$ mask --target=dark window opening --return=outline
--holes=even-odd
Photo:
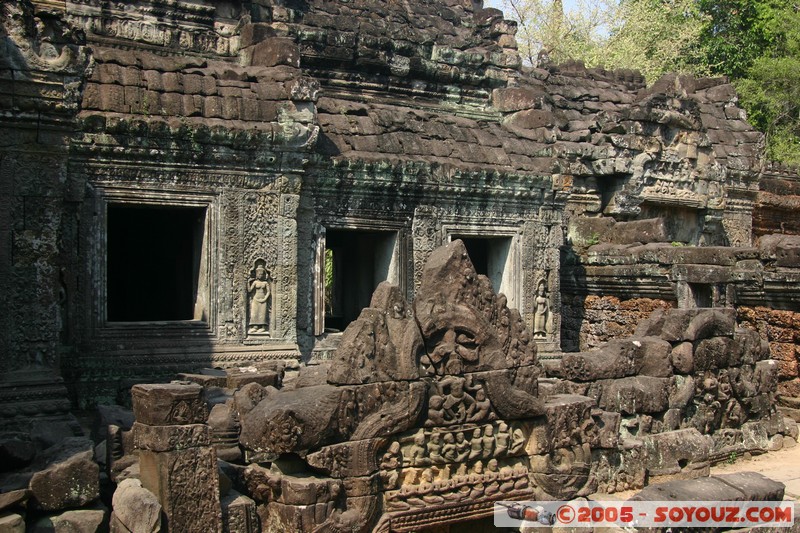
[[[712,285],[708,284],[702,284],[690,283],[689,285],[694,301],[696,308],[708,308],[713,307],[713,302],[714,302]]]
[[[396,277],[395,250],[397,236],[396,232],[384,232],[328,229],[326,233],[325,268],[325,330],[344,330],[348,324],[357,318],[363,309],[369,306],[372,294],[379,283]]]
[[[463,241],[476,272],[483,275],[489,276],[489,240],[485,238],[480,238],[458,237]]]
[[[205,224],[206,209],[201,207],[175,207],[109,204],[107,210],[107,320],[113,322],[146,321],[172,321],[197,319],[196,310]]]
[[[503,292],[507,297],[512,307],[516,304],[512,267],[511,255],[512,237],[475,237],[453,236],[452,240],[461,239],[464,243],[468,254],[478,274],[486,275],[491,281],[493,288],[496,292]]]

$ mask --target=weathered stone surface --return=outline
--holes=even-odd
[[[140,451],[140,474],[142,487],[153,493],[161,505],[166,518],[166,527],[172,532],[218,531],[222,529],[222,514],[220,505],[218,472],[214,450],[210,447],[198,447],[162,453],[145,450]]]
[[[35,473],[31,479],[29,487],[33,499],[36,505],[43,510],[54,511],[83,506],[99,497],[99,467],[93,460],[93,445],[88,439],[74,438],[66,440],[62,445],[50,449],[46,452],[48,464],[47,468]]]
[[[115,533],[130,532],[157,533],[162,531],[162,507],[154,494],[143,487],[139,479],[124,479],[117,487],[114,493],[112,502],[113,512],[113,518],[111,522],[111,530]]]
[[[135,448],[142,450],[147,450],[155,452],[165,452],[211,445],[211,431],[208,425],[202,424],[162,426],[151,426],[135,422],[133,430]]]
[[[547,97],[546,93],[537,88],[529,87],[516,87],[512,88],[495,89],[492,94],[492,102],[495,108],[503,112],[511,112],[526,109],[540,108]]]
[[[279,376],[277,372],[257,372],[253,373],[249,372],[232,372],[228,374],[226,384],[228,388],[237,389],[250,383],[257,383],[264,387],[270,386],[275,387],[279,386]]]
[[[0,493],[0,511],[4,511],[16,507],[22,507],[30,496],[30,492],[26,489],[21,489],[8,492]]]
[[[643,376],[637,376],[611,380],[604,380],[600,382],[601,392],[598,404],[601,408],[610,411],[615,411],[627,414],[646,413],[656,413],[664,411],[668,408],[669,400],[669,379]]]
[[[681,480],[672,481],[649,486],[630,499],[630,501],[782,501],[785,487],[782,483],[774,481],[759,473],[753,472],[742,472],[733,474],[715,475],[705,479]]]
[[[334,434],[337,429],[336,413],[340,405],[343,390],[329,385],[320,385],[284,392],[264,400],[240,419],[242,427],[240,441],[246,447],[256,451],[277,454],[316,447]],[[309,405],[313,406],[313,410],[308,409]]]
[[[173,383],[171,384],[157,384],[135,385],[131,391],[133,402],[133,409],[136,421],[142,424],[155,426],[164,425],[201,424],[206,421],[208,414],[202,387],[194,383]]]
[[[690,309],[686,310],[671,310],[665,317],[665,321],[661,335],[663,339],[671,342],[684,341],[692,341],[706,339],[715,336],[732,336],[735,328],[735,314],[732,310],[713,310]]]
[[[621,378],[638,374],[656,377],[668,377],[672,374],[669,357],[671,348],[669,343],[660,339],[651,337],[633,337],[612,341],[592,351],[563,355],[561,363],[561,372],[564,378],[573,380],[586,381]]]
[[[0,514],[0,530],[1,530],[7,533],[26,533],[26,524],[23,515],[14,513],[8,514]]]
[[[250,498],[234,491],[224,497],[221,501],[223,516],[223,533],[260,533],[261,529],[255,502]]]
[[[725,337],[715,337],[701,340],[697,344],[694,353],[693,360],[695,369],[700,371],[734,366],[730,360],[732,354],[734,342],[732,339]]]
[[[419,375],[417,362],[423,349],[423,340],[416,322],[411,316],[411,307],[402,296],[399,288],[386,282],[379,285],[372,297],[370,307],[362,311],[358,319],[348,327],[344,334],[337,352],[337,356],[328,373],[328,382],[334,384],[356,384],[379,381],[416,379]],[[368,343],[363,342],[366,337],[374,338],[376,342]]]
[[[683,342],[671,350],[671,357],[673,366],[676,372],[684,374],[691,374],[694,370],[694,348],[692,342]]]
[[[31,440],[27,440],[23,434],[0,438],[0,467],[0,471],[9,471],[21,468],[31,463],[35,457],[36,449],[34,444]]]
[[[58,533],[97,533],[103,531],[103,525],[105,520],[106,510],[74,510],[62,513],[58,515],[42,518],[36,522],[29,531],[36,533],[47,533],[51,532]]]
[[[284,38],[272,37],[264,40],[255,45],[251,57],[251,65],[256,66],[271,67],[279,65],[286,65],[299,67],[300,55],[296,45],[292,40]]]
[[[645,464],[651,478],[663,476],[682,478],[694,478],[708,475],[709,469],[709,457],[713,444],[711,437],[702,435],[695,429],[684,429],[647,436],[643,439]]]

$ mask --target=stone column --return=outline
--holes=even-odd
[[[222,516],[219,495],[219,480],[216,454],[211,444],[210,428],[205,424],[208,414],[202,387],[196,384],[173,383],[136,385],[132,389],[133,407],[136,421],[133,427],[135,446],[139,451],[140,461],[140,474],[142,486],[155,494],[164,509],[166,529],[169,533],[222,532]]]

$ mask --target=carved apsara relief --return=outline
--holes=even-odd
[[[269,272],[266,268],[266,261],[262,259],[257,259],[247,283],[247,289],[249,302],[248,326],[247,331],[248,335],[264,335],[269,336],[270,332],[270,320],[272,304],[272,285],[273,281]]]

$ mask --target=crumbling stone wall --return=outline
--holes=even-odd
[[[775,164],[771,164],[762,171],[756,207],[753,213],[753,231],[754,237],[772,234],[785,234],[796,235],[800,234],[800,222],[795,215],[800,207],[800,179],[796,168]]]
[[[772,359],[776,360],[778,367],[778,393],[793,398],[800,398],[800,371],[798,367],[800,360],[800,313],[792,311],[771,309],[767,307],[760,306],[754,307],[742,306],[737,309],[737,320],[742,326],[757,331],[762,339],[769,343]]]
[[[588,295],[588,296],[574,296],[568,299],[562,299],[562,348],[566,351],[581,351],[588,350],[615,339],[631,336],[639,323],[649,318],[652,313],[659,309],[667,309],[675,307],[676,302],[647,298],[633,298],[623,299],[613,296]]]

